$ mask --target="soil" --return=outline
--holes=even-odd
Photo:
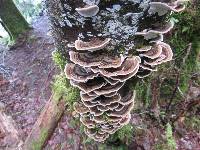
[[[15,45],[8,50],[8,48],[1,46],[1,58],[5,58],[4,59],[2,63],[0,72],[2,77],[1,79],[0,94],[0,102],[4,104],[6,113],[12,116],[13,119],[16,123],[21,132],[20,133],[23,140],[26,138],[41,111],[45,104],[51,96],[51,83],[56,70],[53,62],[51,56],[52,51],[55,49],[53,39],[49,35],[49,25],[47,17],[41,17],[36,20],[33,24],[33,29],[24,35],[21,36]]]

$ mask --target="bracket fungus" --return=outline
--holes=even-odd
[[[75,46],[76,50],[83,51],[95,51],[100,50],[107,46],[109,43],[111,39],[109,38],[108,38],[104,40],[96,39],[97,38],[93,39],[89,42],[85,42],[79,39],[75,41]]]
[[[99,11],[99,7],[97,5],[93,5],[89,6],[91,5],[86,5],[85,7],[81,8],[76,8],[76,10],[81,16],[86,17],[92,17],[96,15]]]
[[[131,118],[131,111],[134,105],[135,93],[130,86],[131,82],[138,78],[144,78],[150,75],[152,72],[157,70],[157,66],[172,60],[173,54],[171,47],[166,43],[163,42],[165,34],[171,31],[175,24],[167,20],[167,13],[182,11],[185,7],[184,2],[188,0],[117,0],[119,1],[111,0],[107,1],[99,0],[71,0],[63,1],[64,5],[60,5],[61,1],[53,0],[55,5],[50,4],[53,10],[57,9],[65,14],[51,12],[57,17],[51,17],[55,22],[54,32],[59,35],[56,39],[57,43],[62,49],[62,53],[68,53],[64,55],[69,57],[64,71],[72,86],[74,86],[80,89],[80,101],[74,104],[74,110],[80,115],[80,120],[85,127],[85,133],[91,138],[99,142],[104,142],[107,138],[129,122]],[[59,20],[63,20],[62,24]]]
[[[157,13],[158,13],[159,16],[165,15],[167,12],[171,11],[176,12],[180,12],[184,10],[185,8],[185,7],[184,3],[190,0],[177,0],[174,2],[170,2],[172,1],[168,0],[169,2],[168,3],[160,2],[150,2],[150,7],[149,12],[150,14]]]

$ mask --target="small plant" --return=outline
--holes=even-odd
[[[195,116],[191,117],[186,117],[185,122],[186,126],[190,129],[193,129],[198,132],[200,131],[200,117],[198,116]]]
[[[176,143],[174,137],[173,138],[172,126],[168,123],[166,126],[166,132],[165,133],[167,144],[169,148],[169,150],[176,150]]]
[[[127,145],[130,144],[131,140],[132,142],[133,135],[134,129],[133,131],[133,126],[131,124],[127,124],[129,125],[126,125],[120,129],[115,133],[111,136],[110,137],[108,140],[108,144],[110,140],[111,141],[119,141],[116,143],[122,143]]]
[[[159,140],[155,145],[153,149],[154,150],[176,150],[176,143],[174,137],[173,138],[172,126],[168,123],[166,126],[165,134],[165,138],[164,140],[160,139]]]

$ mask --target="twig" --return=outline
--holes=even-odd
[[[176,82],[175,87],[173,91],[172,95],[168,104],[166,108],[166,113],[168,111],[172,103],[174,98],[179,86],[180,82],[180,74],[179,71],[176,77]]]
[[[196,105],[200,105],[200,99],[197,99],[189,102],[185,101],[182,106],[183,107],[179,109],[182,110],[172,122],[174,123],[175,122],[185,115],[187,111],[188,112],[192,107],[198,106]]]
[[[183,59],[183,66],[185,64],[186,60],[188,57],[191,51],[192,47],[192,43],[189,43],[187,49],[186,50],[186,54],[184,58]]]

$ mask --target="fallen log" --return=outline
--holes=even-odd
[[[24,145],[23,146],[23,150],[41,150],[45,145],[48,140],[53,133],[59,121],[62,116],[65,109],[65,102],[62,100],[57,101],[53,100],[53,96],[52,96],[45,106],[42,112],[38,118],[38,119],[34,125],[32,130],[31,132],[25,141]]]

